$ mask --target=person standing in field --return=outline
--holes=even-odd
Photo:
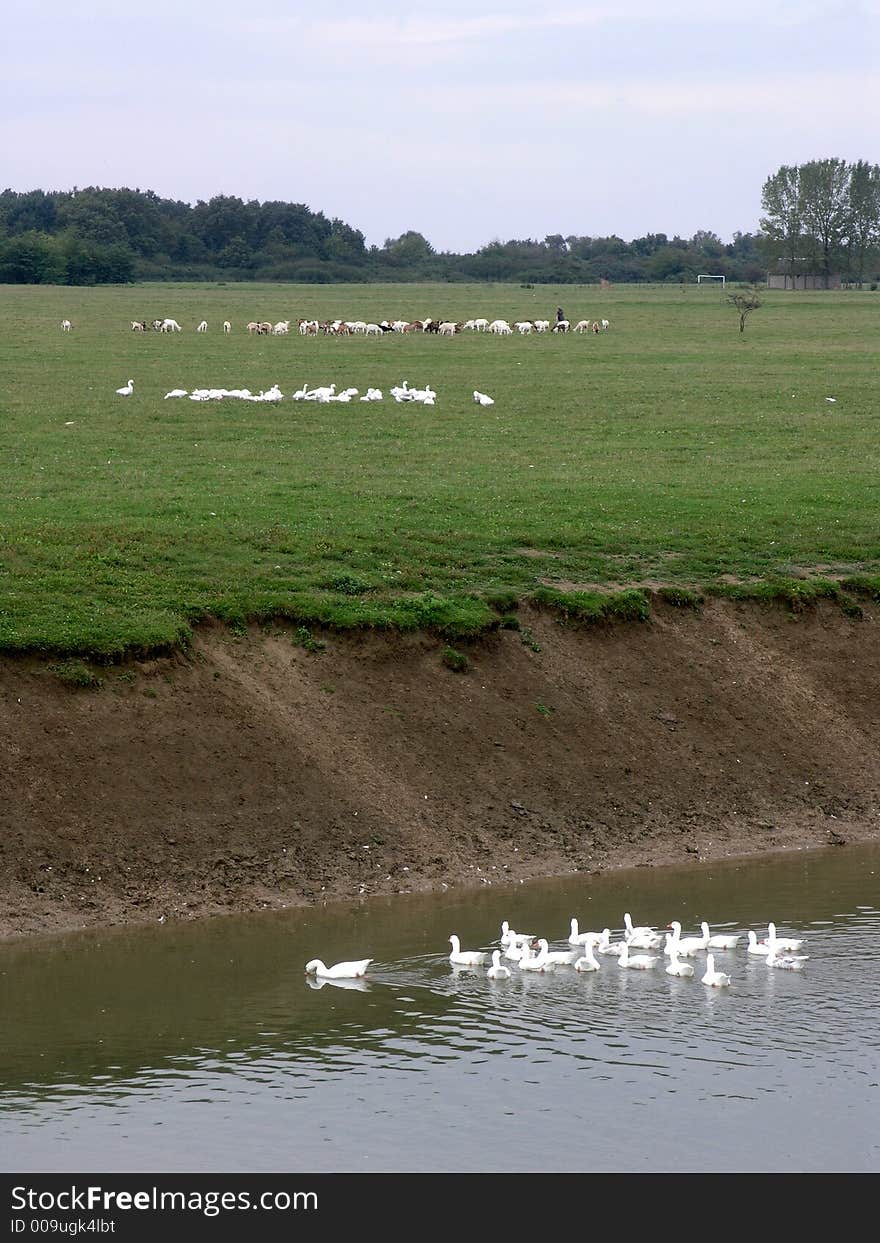
[[[565,320],[566,318],[563,308],[559,307],[558,306],[556,316],[556,322],[558,323]]]

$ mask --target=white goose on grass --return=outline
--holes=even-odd
[[[363,960],[346,961],[340,962],[328,967],[319,959],[310,960],[306,965],[305,970],[307,974],[315,974],[320,978],[331,979],[350,979],[364,977],[368,966],[374,959],[368,958]]]
[[[474,389],[473,393],[474,401],[483,406],[488,406],[494,404],[494,399],[487,395]]]
[[[645,955],[629,955],[629,945],[624,941],[622,951],[618,958],[618,964],[621,968],[636,969],[650,969],[656,966],[660,957]]]
[[[116,390],[117,395],[127,396],[132,394],[134,382],[133,379],[129,379],[126,385]]]
[[[576,959],[574,966],[575,970],[579,972],[594,972],[600,970],[600,965],[594,955],[593,946],[590,941],[584,944],[582,956]]]
[[[166,393],[164,399],[186,397],[189,391],[178,388]]]
[[[672,921],[669,926],[673,930],[671,935],[666,936],[665,954],[671,956],[673,949],[679,954],[685,956],[692,956],[706,947],[703,936],[697,936],[681,937],[681,925],[679,921]]]
[[[511,970],[500,962],[501,955],[501,951],[497,949],[492,951],[492,964],[487,971],[487,977],[491,979],[508,979],[511,975]]]
[[[551,966],[566,965],[573,965],[577,958],[580,956],[577,950],[563,951],[550,951],[548,940],[539,937],[538,942],[540,952],[547,964]]]
[[[704,941],[707,948],[727,949],[731,949],[735,948],[741,938],[739,935],[717,934],[710,934],[710,929],[707,921],[702,921],[701,925]]]
[[[486,956],[485,952],[475,951],[462,951],[460,947],[460,938],[455,934],[451,934],[449,938],[452,950],[449,956],[450,964],[458,966],[479,966],[484,963]]]
[[[714,955],[708,952],[706,962],[706,972],[701,978],[701,982],[705,985],[712,987],[725,987],[730,985],[730,975],[715,969],[714,960]]]
[[[666,974],[674,977],[687,978],[694,976],[694,968],[692,964],[679,961],[676,949],[670,955],[670,961],[665,970]]]
[[[768,925],[768,935],[764,942],[776,951],[791,952],[793,953],[800,949],[805,943],[803,938],[781,938],[777,936],[776,927],[775,923],[771,922]]]
[[[307,391],[302,398],[304,400],[325,403],[329,402],[335,394],[336,388],[335,382],[328,386],[320,386]]]

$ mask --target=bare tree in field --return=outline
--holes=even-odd
[[[740,332],[744,333],[747,316],[763,304],[756,288],[751,287],[727,294],[727,302],[735,307],[740,317]]]

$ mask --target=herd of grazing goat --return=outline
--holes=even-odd
[[[548,320],[521,320],[511,323],[504,319],[479,318],[457,321],[428,318],[421,320],[384,320],[377,322],[333,320],[329,321],[301,318],[297,322],[297,330],[301,336],[329,335],[334,336],[380,336],[387,333],[424,333],[442,336],[451,336],[467,331],[501,336],[538,334],[550,332],[558,334],[592,332],[596,334],[611,327],[607,319],[596,320],[582,319],[573,325],[566,319],[559,319],[553,324]],[[250,335],[288,335],[291,331],[291,319],[273,323],[269,321],[250,321],[245,327]],[[175,319],[130,321],[132,332],[158,331],[167,333],[183,331]],[[194,331],[205,334],[208,330],[207,320],[201,320]],[[232,323],[227,319],[222,326],[224,334],[232,333]],[[70,321],[64,320],[61,328],[70,331]]]

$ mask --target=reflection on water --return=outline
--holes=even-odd
[[[848,848],[680,870],[648,870],[313,910],[0,945],[0,1137],[9,1170],[733,1170],[877,1170],[880,1166],[876,1017],[880,1000],[880,848]],[[774,919],[781,935],[803,935],[809,959],[803,972],[773,970],[739,946],[714,950],[716,966],[732,975],[728,990],[702,986],[705,954],[697,955],[694,979],[672,979],[662,968],[630,972],[605,956],[597,973],[579,974],[569,967],[492,981],[483,970],[450,968],[448,933],[456,929],[465,948],[491,949],[504,918],[565,947],[572,915],[583,930],[610,927],[620,937],[624,911],[662,929],[674,918],[695,935],[706,918],[714,932],[760,932]],[[375,956],[365,980],[316,980],[303,967],[316,954],[329,963],[366,953]]]

